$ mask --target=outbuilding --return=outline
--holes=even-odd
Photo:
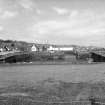
[[[105,50],[104,52],[100,51],[96,51],[98,52],[91,52],[91,57],[93,60],[93,62],[105,62]]]

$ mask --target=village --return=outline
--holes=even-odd
[[[96,47],[90,46],[87,47],[87,46],[68,45],[61,45],[45,44],[28,43],[27,42],[6,40],[7,41],[1,41],[0,50],[0,62],[3,63],[9,63],[26,62],[43,61],[64,61],[72,63],[82,62],[82,63],[86,62],[84,63],[102,62],[105,62],[105,48]]]

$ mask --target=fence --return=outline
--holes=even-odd
[[[0,101],[0,105],[91,105],[90,102],[51,102],[37,101],[29,100],[25,100],[21,99],[23,100],[18,99],[14,99],[12,100],[4,100]]]
[[[87,100],[83,101],[58,101],[60,100],[56,101],[58,100],[54,101],[48,101],[34,100],[33,98],[29,97],[22,97],[16,96],[14,97],[0,97],[0,105],[105,105],[105,97],[104,99],[96,98],[92,98],[86,101]]]
[[[66,102],[51,102],[37,101],[33,100],[19,99],[11,99],[7,100],[0,100],[0,105],[105,105],[105,103],[101,102],[97,102],[99,101],[93,103],[89,101],[80,101]]]

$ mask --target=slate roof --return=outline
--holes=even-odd
[[[96,51],[92,52],[92,53],[105,57],[105,51]]]

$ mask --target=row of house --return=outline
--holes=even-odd
[[[70,61],[70,59],[74,61],[74,59],[83,60],[87,60],[91,61],[90,60],[94,62],[105,62],[105,51],[101,50],[103,51],[98,50],[100,51],[89,51],[84,48],[82,49],[76,49],[75,47],[71,46],[62,46],[58,45],[60,46],[52,45],[45,45],[31,44],[32,45],[25,47],[29,49],[27,50],[33,52],[38,52],[36,51],[41,52],[49,52],[53,54],[53,53],[56,54],[53,52],[59,52],[57,53],[61,52],[65,53],[63,52],[69,52],[69,55],[67,54],[65,54],[65,59],[69,59]],[[0,51],[0,55],[5,55],[9,53],[12,53],[20,51],[20,52],[22,52],[14,47],[14,49],[9,49],[9,47],[5,46],[2,48],[1,46]],[[73,55],[70,55],[71,54],[70,52],[73,52]]]
[[[17,48],[13,49],[15,48],[9,48],[11,47],[3,46],[5,47],[0,47],[0,52],[4,52],[17,50]]]
[[[52,52],[52,53],[56,51],[73,51],[75,49],[73,47],[67,46],[54,46],[50,45],[50,46],[43,48],[44,46],[42,48],[42,52],[45,48],[45,51]],[[31,48],[31,51],[39,51],[39,48],[35,45],[34,44]]]

